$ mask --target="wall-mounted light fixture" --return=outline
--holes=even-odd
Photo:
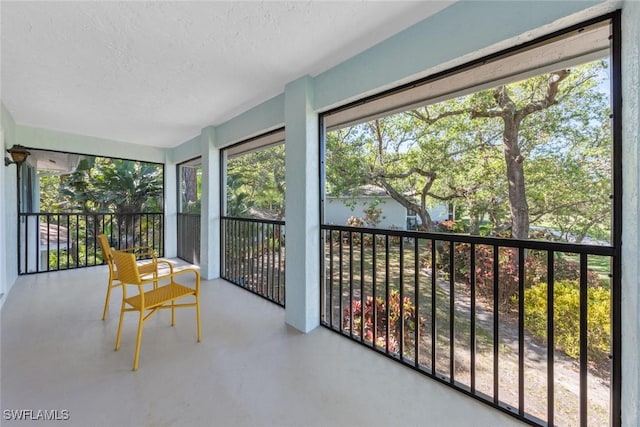
[[[31,153],[23,145],[15,144],[10,148],[5,151],[11,155],[11,159],[5,156],[4,160],[5,162],[5,166],[10,166],[8,165],[16,163],[16,178],[17,188],[16,197],[17,203],[16,207],[17,221],[16,233],[17,233],[16,239],[18,259],[18,271],[20,271],[21,259],[21,247],[20,242],[22,225],[21,224],[21,192],[20,175],[21,165]]]
[[[15,163],[18,167],[23,163],[30,154],[30,152],[23,146],[17,144],[6,150],[11,156],[11,159],[7,157],[4,158],[5,166],[8,166]]]

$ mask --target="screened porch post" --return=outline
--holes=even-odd
[[[319,169],[318,146],[318,116],[313,109],[313,79],[307,76],[290,83],[285,87],[285,111],[286,195],[285,199],[286,265],[285,269],[286,283],[285,319],[287,324],[305,333],[319,326],[319,282],[320,278],[319,217]]]
[[[207,127],[201,131],[202,155],[202,190],[201,213],[201,227],[200,270],[203,279],[211,279],[220,277],[220,193],[221,186],[220,179],[220,150],[215,147],[215,127]]]
[[[638,263],[640,252],[640,221],[637,214],[640,209],[640,200],[638,196],[640,189],[640,147],[639,143],[640,121],[640,92],[638,88],[638,77],[640,73],[640,48],[637,41],[640,36],[640,2],[627,1],[624,6],[621,25],[622,39],[621,65],[622,69],[621,89],[624,99],[622,111],[622,170],[622,180],[624,189],[622,193],[622,244],[621,255],[622,273],[620,314],[621,318],[621,409],[622,426],[628,427],[640,425],[640,359],[637,352],[640,347],[640,269]]]
[[[164,249],[164,257],[173,258],[177,256],[177,215],[178,209],[177,190],[176,185],[177,181],[176,172],[176,162],[167,154],[164,166],[164,239],[163,245]]]

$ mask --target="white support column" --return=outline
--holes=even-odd
[[[201,136],[202,148],[202,192],[201,215],[201,237],[200,270],[203,279],[211,279],[220,277],[220,186],[220,150],[215,147],[215,127],[209,127],[202,130]]]
[[[286,205],[286,323],[305,333],[310,331],[319,325],[320,304],[319,289],[320,274],[319,181],[318,117],[313,108],[313,79],[307,76],[290,83],[285,88],[285,101]]]
[[[640,142],[639,138],[640,128],[640,48],[638,44],[640,37],[640,3],[635,1],[625,1],[622,13],[622,83],[623,109],[622,116],[623,174],[622,245],[621,338],[622,353],[621,358],[622,382],[621,399],[622,425],[628,427],[640,425],[640,270],[638,263],[640,256],[640,220],[638,216],[640,209]]]
[[[177,212],[178,208],[177,193],[177,167],[175,161],[167,154],[164,167],[164,198],[165,202],[164,243],[164,257],[169,258],[173,258],[177,257]]]

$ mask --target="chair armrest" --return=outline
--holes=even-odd
[[[192,268],[186,268],[171,273],[169,275],[172,279],[183,274],[193,273],[195,277],[195,282],[196,290],[199,290],[200,284],[200,274],[199,270]]]
[[[158,265],[162,264],[166,264],[169,268],[170,274],[174,274],[173,264],[169,261],[164,259],[156,259],[156,261]]]
[[[136,247],[121,249],[121,252],[131,253],[135,255],[137,259],[147,259],[151,258],[152,259],[157,260],[157,256],[154,249],[149,246],[136,246]]]
[[[193,273],[195,277],[195,282],[196,290],[199,290],[200,284],[200,275],[199,270],[193,268],[189,268],[173,271],[173,268],[171,266],[171,272],[167,274],[159,275],[155,278],[146,278],[142,280],[140,284],[142,285],[159,281],[161,281],[164,279],[171,279],[172,281],[176,277],[188,273]]]
[[[142,255],[147,255],[155,257],[156,256],[155,251],[152,247],[148,246],[137,246],[135,247],[120,249],[121,253],[122,252],[132,253],[137,256]]]

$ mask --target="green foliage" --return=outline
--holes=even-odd
[[[55,213],[63,211],[62,207],[65,203],[65,201],[61,200],[59,188],[60,188],[60,176],[54,176],[44,175],[40,177],[40,212],[48,212]]]
[[[369,183],[368,151],[364,139],[365,135],[361,126],[353,126],[355,127],[344,128],[326,133],[326,190],[327,194],[335,196],[349,194],[362,185]]]
[[[242,217],[251,216],[253,209],[272,219],[283,219],[285,214],[285,154],[284,145],[279,145],[237,156],[227,160],[227,179],[226,188],[227,192],[226,211],[227,216]]]
[[[524,261],[524,272],[519,272],[518,259],[518,248],[500,248],[498,256],[498,291],[497,297],[494,290],[494,253],[492,247],[484,245],[477,245],[475,255],[475,272],[476,290],[479,296],[490,302],[496,297],[498,301],[500,311],[505,313],[517,309],[517,302],[515,298],[518,292],[520,275],[525,274],[524,283],[526,289],[534,285],[548,280],[547,251],[541,251],[529,250]],[[454,272],[456,280],[469,283],[471,275],[471,255],[470,246],[466,244],[456,244],[454,251]],[[554,260],[554,281],[580,281],[580,263],[559,255]],[[449,260],[449,245],[444,245],[439,248],[437,256],[437,268],[444,273],[448,273],[450,269]],[[606,281],[597,272],[587,269],[587,285],[591,288],[601,287]],[[423,254],[422,265],[428,264],[431,257],[430,250]]]
[[[91,172],[95,163],[95,157],[88,156],[82,159],[77,166],[75,171],[68,175],[64,175],[60,177],[59,186],[59,194],[63,200],[62,203],[64,206],[63,210],[69,212],[77,211],[82,212],[89,212],[94,211],[99,212],[104,210],[103,206],[99,204],[98,199],[93,197],[95,194],[91,181],[93,175]]]
[[[545,251],[528,251],[525,268],[527,272],[526,281],[526,285],[529,287],[535,284],[548,281],[547,255]],[[578,261],[575,261],[565,256],[559,256],[554,259],[554,279],[560,281],[579,281],[580,277],[580,265]],[[602,278],[598,273],[588,268],[587,273],[587,285],[592,288],[603,286],[607,280]]]
[[[248,216],[249,206],[249,195],[241,189],[244,186],[242,176],[239,174],[227,174],[227,198],[226,215],[233,217],[241,217]]]
[[[497,298],[499,310],[504,313],[511,311],[514,307],[512,297],[517,294],[519,274],[518,269],[518,252],[516,248],[500,248],[498,255],[498,291],[496,296],[494,289],[494,255],[492,247],[484,245],[476,246],[475,261],[475,271],[471,272],[471,264],[470,260],[471,254],[469,244],[457,244],[454,248],[454,269],[453,273],[456,281],[469,283],[471,275],[475,273],[476,291],[479,297],[491,302]],[[437,264],[436,268],[443,274],[449,275],[450,269],[450,244],[440,244],[437,249],[436,260]],[[421,265],[429,265],[431,261],[431,251],[427,249],[422,256]]]
[[[98,213],[114,213],[118,236],[123,240],[113,243],[116,248],[143,244],[143,232],[149,224],[142,224],[140,215],[129,215],[145,212],[161,212],[163,208],[163,169],[161,165],[132,161],[89,156],[82,159],[73,173],[57,177],[42,176],[40,180],[41,211],[93,214]],[[78,226],[78,240],[94,236],[100,232],[107,232],[112,225],[101,224],[97,221],[92,221],[89,214],[85,228]],[[54,259],[49,265],[58,264],[58,260]],[[82,247],[76,250],[83,251]],[[139,229],[142,233],[137,233]]]
[[[580,325],[580,292],[578,282],[570,280],[556,281],[553,286],[555,335],[555,346],[571,357],[577,359],[580,355],[579,337]],[[588,287],[587,292],[587,353],[590,361],[599,364],[607,362],[610,351],[611,334],[610,315],[610,293],[609,289]],[[546,343],[547,337],[547,298],[548,286],[544,282],[535,285],[525,291],[525,327],[539,339]]]
[[[376,228],[381,220],[382,213],[382,209],[378,208],[377,209],[377,205],[371,205],[364,210],[365,217],[363,222],[370,228]]]
[[[163,179],[161,166],[155,164],[97,157],[86,157],[80,161],[76,170],[72,173],[58,178],[46,177],[41,177],[41,194],[49,194],[56,190],[52,188],[58,183],[57,208],[66,212],[81,212],[86,213],[97,212],[137,213],[145,211],[162,211]],[[45,202],[50,206],[55,206],[48,196]]]
[[[50,270],[66,269],[101,264],[103,261],[100,254],[83,245],[77,246],[76,245],[70,250],[60,249],[62,250],[53,250],[49,252],[48,262],[48,266]]]
[[[135,213],[142,212],[150,208],[160,209],[163,189],[162,180],[162,167],[154,164],[121,160],[114,160],[106,161],[99,158],[96,162],[97,173],[93,176],[92,183],[97,192],[98,200],[104,204],[110,204],[115,207],[118,213]]]

